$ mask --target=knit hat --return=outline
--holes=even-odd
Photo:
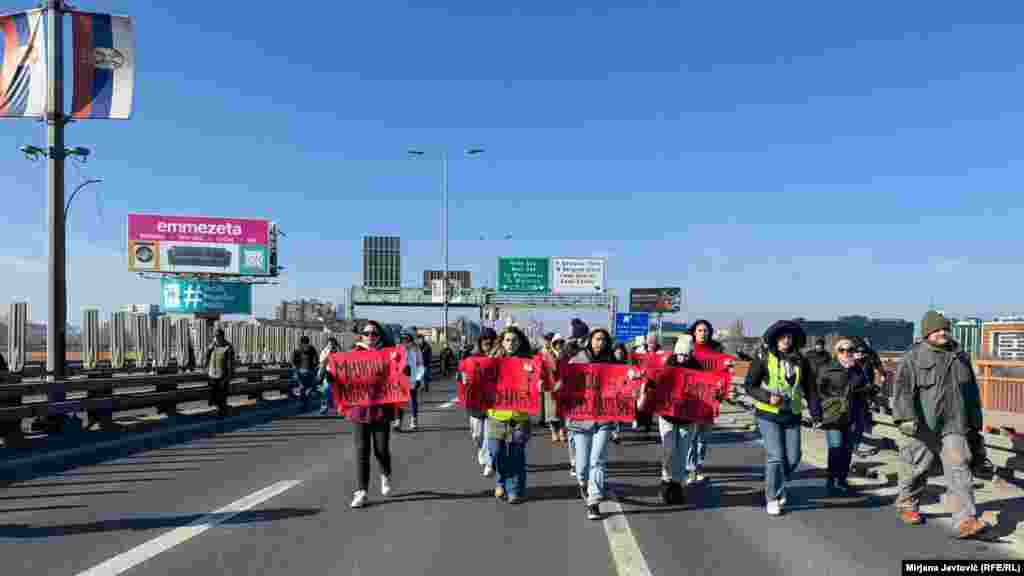
[[[921,337],[926,338],[932,333],[943,329],[948,330],[950,327],[950,322],[940,313],[930,309],[924,316],[921,322]]]
[[[674,349],[674,353],[678,355],[686,354],[687,355],[691,354],[693,349],[693,337],[688,334],[683,334],[677,338]]]

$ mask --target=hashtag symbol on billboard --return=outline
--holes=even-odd
[[[201,292],[193,286],[189,285],[185,290],[184,306],[187,310],[188,307],[195,307],[201,302]]]

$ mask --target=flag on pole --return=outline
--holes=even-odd
[[[0,117],[41,117],[45,114],[46,96],[46,73],[45,40],[43,24],[43,10],[35,10],[26,12],[0,17]]]
[[[76,12],[72,14],[74,52],[74,86],[72,116],[77,119],[95,118],[104,119],[129,119],[132,111],[135,62],[134,34],[131,19],[127,17]]]

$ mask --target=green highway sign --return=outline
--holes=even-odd
[[[546,258],[499,258],[498,265],[498,292],[517,293],[550,293],[550,260]]]

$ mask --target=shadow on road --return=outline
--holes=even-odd
[[[160,516],[124,519],[117,519],[93,522],[48,526],[35,526],[27,524],[0,524],[0,538],[18,538],[23,539],[46,538],[108,532],[149,530],[165,528],[175,528],[187,525],[202,518],[214,517],[210,522],[216,522],[217,514],[196,514],[194,515]],[[270,522],[293,518],[307,517],[320,514],[322,510],[318,508],[276,508],[242,512],[236,515],[220,514],[220,516],[231,516],[220,524],[226,526],[263,522]]]
[[[105,490],[106,491],[71,492],[48,494],[17,495],[11,496],[0,496],[0,501],[15,500],[40,499],[52,499],[74,497],[80,497],[106,495],[121,494],[131,494],[134,492],[127,490]]]
[[[49,511],[87,508],[87,505],[53,505],[51,506],[28,507],[14,508],[8,508],[4,509],[0,508],[0,515],[7,513],[32,512],[37,511]]]
[[[4,490],[12,490],[38,488],[45,488],[65,486],[105,485],[119,483],[136,483],[159,482],[170,481],[172,478],[124,478],[122,479],[96,480],[89,480],[62,482],[35,483],[1,486]]]

